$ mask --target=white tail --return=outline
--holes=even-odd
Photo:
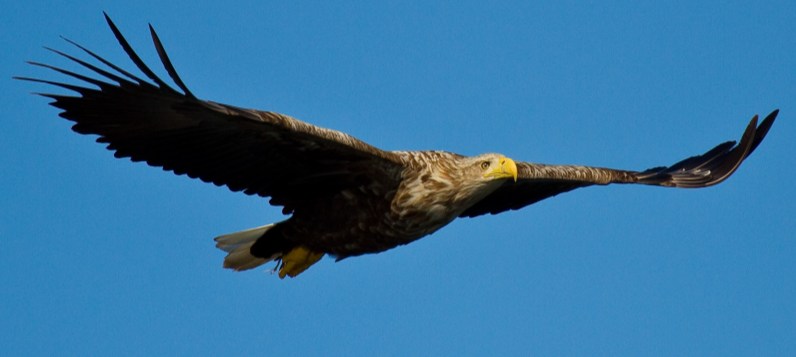
[[[224,267],[238,271],[246,270],[254,268],[277,258],[281,256],[281,252],[269,258],[254,257],[250,252],[252,245],[270,229],[275,225],[273,224],[266,225],[216,237],[216,247],[229,253],[224,260]]]

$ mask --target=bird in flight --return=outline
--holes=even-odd
[[[150,33],[162,65],[177,88],[172,87],[145,65],[106,13],[106,21],[124,51],[147,79],[134,75],[75,42],[65,39],[93,60],[95,64],[55,49],[49,50],[72,61],[94,74],[89,76],[39,62],[29,62],[84,82],[80,85],[29,77],[14,77],[21,80],[39,82],[76,92],[78,96],[37,93],[55,100],[49,104],[62,110],[60,116],[75,123],[72,128],[76,133],[98,135],[97,142],[107,145],[117,158],[126,158],[247,194],[264,197],[291,217],[283,221],[217,237],[216,246],[226,252],[224,267],[240,271],[250,269],[275,260],[280,278],[297,276],[327,254],[339,259],[388,250],[431,234],[460,217],[473,217],[519,209],[544,199],[582,187],[612,184],[637,184],[681,188],[699,188],[715,185],[727,179],[763,140],[779,112],[775,109],[758,126],[758,116],[752,117],[739,142],[727,141],[704,153],[673,164],[640,171],[633,171],[574,165],[551,165],[516,161],[495,152],[470,157],[443,151],[384,151],[345,133],[316,126],[280,113],[247,109],[197,98],[178,75],[151,24]]]

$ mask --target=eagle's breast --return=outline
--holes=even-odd
[[[407,152],[406,168],[403,174],[403,179],[390,205],[389,218],[392,222],[391,226],[405,236],[417,238],[430,234],[449,223],[459,215],[467,207],[463,207],[461,176],[456,161],[460,156],[445,152],[432,151],[428,152]]]

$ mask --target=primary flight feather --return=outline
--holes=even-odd
[[[269,203],[283,207],[283,213],[291,215],[287,220],[215,238],[217,247],[227,252],[224,267],[244,271],[276,259],[280,277],[298,275],[327,253],[339,259],[387,250],[416,240],[438,230],[458,217],[472,217],[518,209],[555,195],[585,186],[627,183],[686,188],[708,187],[726,180],[762,141],[779,112],[775,110],[758,125],[757,115],[750,121],[739,142],[725,142],[703,154],[686,159],[668,167],[657,167],[640,172],[574,165],[548,165],[516,161],[496,153],[469,157],[442,151],[384,151],[339,131],[321,128],[279,113],[249,109],[198,99],[179,77],[152,26],[150,32],[160,60],[177,88],[172,88],[143,62],[107,15],[105,19],[122,48],[147,79],[143,79],[110,62],[77,43],[66,40],[103,65],[106,69],[60,51],[48,49],[73,61],[95,74],[99,79],[38,62],[30,62],[96,86],[92,88],[30,77],[15,78],[54,85],[76,92],[80,95],[40,94],[55,100],[50,104],[63,110],[60,116],[74,122],[73,130],[82,134],[93,134],[120,158],[125,157],[251,195],[270,197]]]

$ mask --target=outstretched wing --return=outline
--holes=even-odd
[[[97,79],[42,63],[29,63],[56,71],[97,87],[92,88],[48,80],[24,77],[18,79],[49,84],[77,92],[79,96],[40,94],[56,100],[50,104],[63,110],[60,116],[74,122],[73,130],[79,133],[100,135],[96,142],[104,143],[119,158],[126,157],[181,174],[252,195],[270,196],[272,204],[283,205],[286,214],[304,203],[348,186],[365,184],[377,180],[396,180],[396,182],[384,181],[384,185],[397,184],[395,173],[400,171],[401,164],[395,154],[380,150],[344,133],[314,126],[282,114],[245,109],[198,99],[189,90],[177,74],[153,28],[149,26],[151,35],[161,61],[170,77],[181,91],[175,90],[155,74],[136,54],[109,17],[104,15],[116,38],[129,57],[149,81],[137,77],[72,41],[68,41],[110,69],[104,69],[58,50],[48,49],[79,64],[102,78]]]
[[[750,121],[738,145],[733,141],[722,143],[704,154],[688,158],[668,167],[656,167],[641,172],[582,166],[566,165],[548,165],[518,162],[518,179],[517,183],[508,181],[495,191],[462,213],[461,217],[472,217],[489,213],[495,214],[509,210],[516,210],[544,199],[581,187],[619,183],[643,184],[669,187],[692,188],[708,187],[726,180],[754,150],[764,138],[778,114],[778,109],[767,116],[758,127],[756,116]]]

